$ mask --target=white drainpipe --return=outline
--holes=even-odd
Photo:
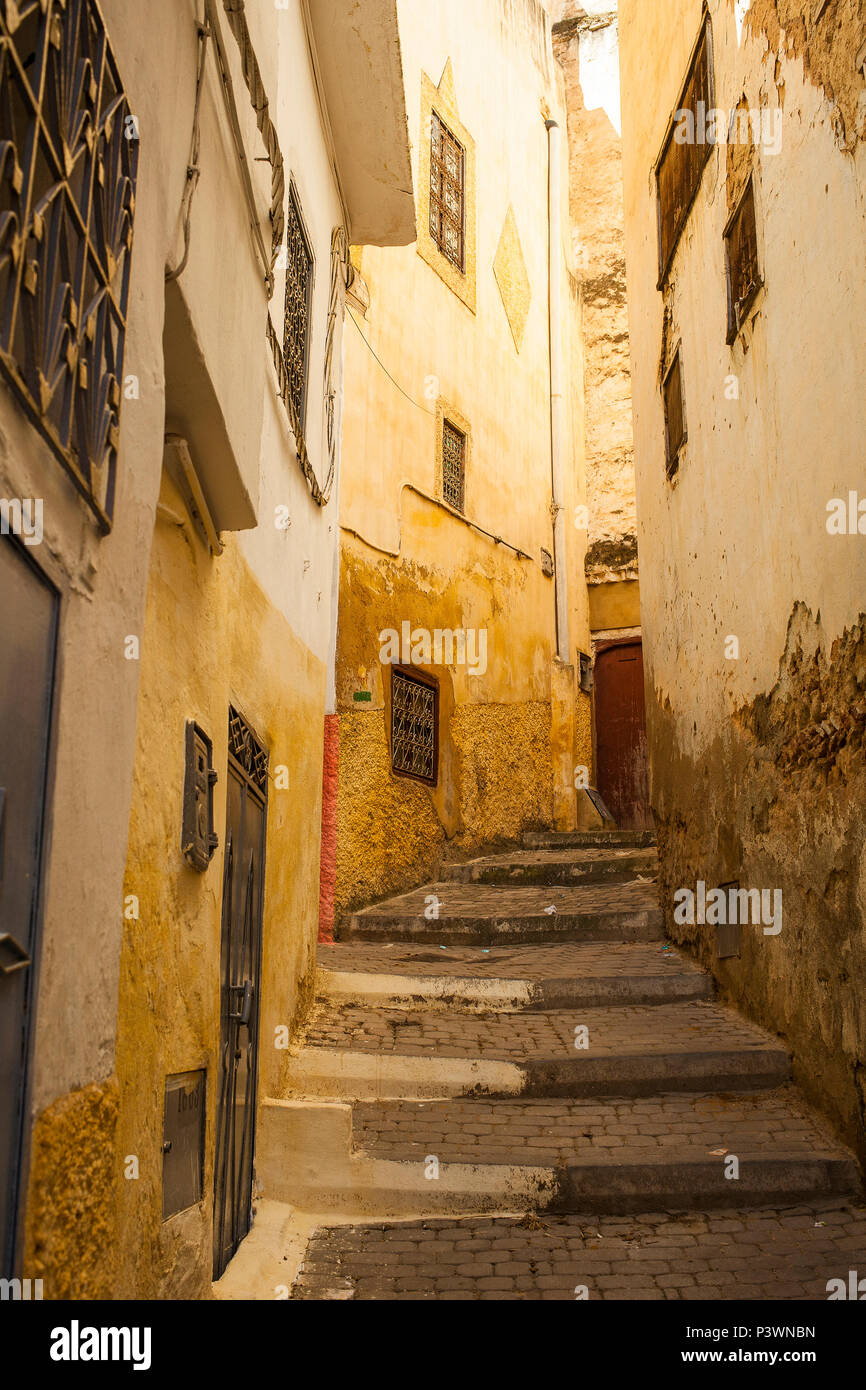
[[[564,366],[562,340],[562,279],[561,210],[561,131],[557,121],[547,120],[549,164],[549,306],[552,509],[554,528],[554,555],[557,655],[563,663],[570,664],[569,622],[564,494],[564,458],[565,436],[564,403]]]

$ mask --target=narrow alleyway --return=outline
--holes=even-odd
[[[139,1371],[248,1374],[247,1314],[223,1302],[297,1303],[295,1325],[314,1334],[313,1300],[596,1300],[596,1343],[641,1373],[692,1360],[692,1333],[729,1341],[725,1361],[827,1361],[848,1351],[832,1301],[866,1301],[866,260],[866,0],[0,0],[0,1303],[27,1304],[33,1365],[124,1362]],[[284,1351],[285,1313],[263,1314],[258,1354]],[[656,1300],[621,1338],[617,1299]]]
[[[655,851],[648,836],[612,833],[528,837],[525,851],[449,866],[441,882],[355,914],[336,945],[320,947],[319,1001],[294,1066],[291,1112],[303,1133],[305,1104],[320,1122],[323,1106],[351,1107],[351,1154],[310,1153],[305,1190],[280,1192],[309,1211],[335,1213],[314,1229],[291,1296],[298,1298],[825,1298],[828,1279],[846,1278],[850,1261],[866,1242],[856,1163],[792,1086],[785,1046],[713,1000],[711,980],[664,940],[655,887]]]

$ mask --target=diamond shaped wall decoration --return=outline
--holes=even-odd
[[[517,350],[521,348],[532,296],[532,292],[513,209],[509,205],[493,265],[494,273]]]

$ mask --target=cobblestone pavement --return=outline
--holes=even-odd
[[[516,1062],[538,1059],[639,1055],[731,1051],[778,1051],[778,1042],[730,1009],[717,1004],[702,1001],[650,1006],[603,1007],[535,1013],[469,1015],[323,1004],[315,1007],[305,1037],[306,1046],[418,1056],[475,1057]],[[576,1028],[588,1027],[589,1048],[576,1049]]]
[[[371,944],[359,941],[318,946],[318,965],[325,970],[383,974],[401,974],[529,980],[637,976],[650,977],[684,973],[701,977],[704,971],[675,948],[659,943],[568,944],[480,948],[463,946],[407,945],[396,943]]]
[[[755,1157],[805,1156],[836,1149],[837,1141],[829,1129],[804,1103],[792,1086],[771,1092],[698,1096],[670,1094],[633,1100],[536,1100],[524,1101],[453,1099],[446,1102],[399,1101],[355,1104],[353,1115],[355,1146],[374,1157],[422,1162],[431,1153],[442,1162],[551,1164],[580,1160],[642,1162],[672,1158],[704,1161],[712,1154],[722,1167],[724,1154],[735,1153],[743,1164]]]
[[[297,1299],[418,1300],[573,1300],[585,1290],[588,1300],[826,1300],[829,1279],[845,1278],[866,1259],[866,1208],[834,1201],[787,1208],[717,1214],[650,1214],[633,1217],[594,1216],[477,1218],[321,1228],[313,1236],[292,1296]]]

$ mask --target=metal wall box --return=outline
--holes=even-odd
[[[189,721],[186,725],[185,748],[185,775],[183,805],[182,854],[191,867],[201,872],[207,869],[220,840],[213,829],[213,787],[217,780],[217,774],[213,767],[213,751],[212,742],[196,723]]]
[[[205,1125],[206,1070],[200,1070],[167,1076],[165,1086],[163,1148],[163,1220],[198,1203],[202,1199]]]
[[[579,686],[581,691],[588,694],[592,692],[594,683],[593,678],[593,665],[591,656],[583,652],[578,652],[579,664]]]

